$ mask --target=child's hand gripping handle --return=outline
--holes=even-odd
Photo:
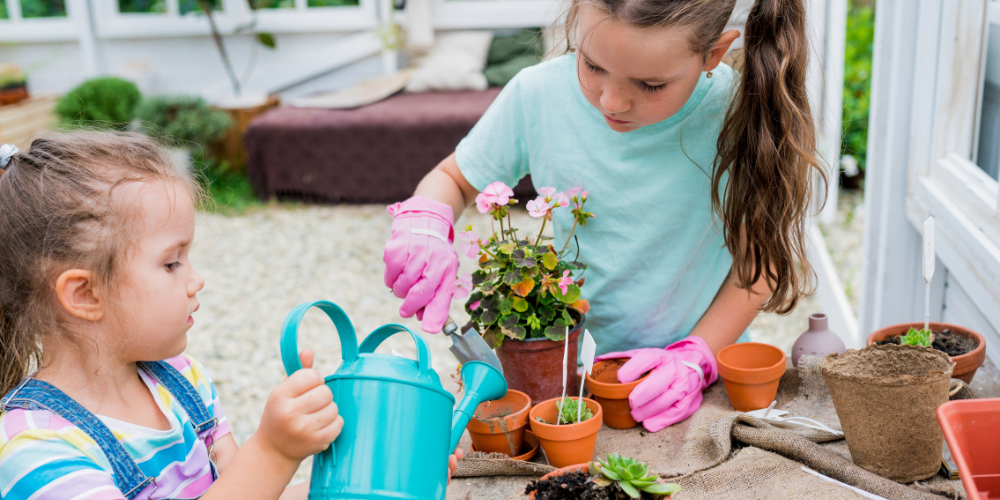
[[[303,368],[297,343],[297,338],[299,326],[306,312],[312,307],[316,307],[325,312],[334,323],[341,341],[341,350],[345,365],[357,360],[359,351],[356,333],[349,319],[340,307],[330,301],[316,301],[316,302],[300,304],[289,313],[285,320],[282,330],[280,345],[282,360],[287,374],[291,376]],[[330,456],[333,461],[332,466],[336,466],[336,456],[335,443],[330,442],[331,451]]]
[[[399,310],[401,317],[408,318],[415,315],[422,320],[422,329],[429,333],[438,333],[446,321],[455,287],[459,265],[458,255],[454,248],[453,210],[449,205],[421,196],[415,196],[403,202],[389,206],[388,210],[393,216],[392,235],[386,245],[383,258],[385,265],[384,282],[397,297],[405,299]]]

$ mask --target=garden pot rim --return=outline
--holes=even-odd
[[[821,363],[820,370],[823,377],[827,377],[885,387],[932,383],[944,378],[952,378],[956,364],[946,353],[921,346],[901,345],[892,344],[891,346],[873,345],[861,350],[849,349],[844,354],[831,354],[825,357]],[[932,370],[922,377],[907,374],[899,377],[880,377],[872,375],[862,376],[849,376],[833,370],[826,362],[839,356],[857,355],[866,349],[879,350],[913,350],[924,354],[939,357],[951,365],[951,371]]]
[[[549,406],[553,406],[563,398],[559,397],[550,399],[534,405],[529,413],[529,423],[534,434],[541,439],[552,441],[572,441],[578,439],[582,436],[587,436],[597,433],[603,424],[603,411],[601,406],[596,400],[589,398],[582,398],[594,415],[592,418],[578,423],[558,425],[548,424],[536,420],[537,412]],[[567,396],[567,399],[579,400],[580,398]]]
[[[765,375],[772,371],[781,370],[780,374],[770,380],[779,378],[785,371],[787,360],[785,353],[779,348],[770,344],[755,342],[742,342],[732,344],[721,349],[716,356],[716,360],[719,371],[719,375],[724,379],[729,378],[725,374],[760,375]],[[765,367],[757,368],[745,368],[734,366],[723,361],[722,356],[725,351],[738,349],[754,346],[765,346],[781,354],[780,360],[774,364]]]
[[[504,416],[484,418],[475,416],[475,411],[468,425],[470,432],[477,432],[483,434],[494,434],[490,428],[487,422],[492,421],[512,420],[513,421],[524,420],[517,427],[511,428],[506,432],[511,432],[527,425],[527,415],[533,406],[531,398],[524,392],[509,388],[504,397],[512,393],[518,395],[524,399],[526,403],[522,408],[514,412]],[[524,418],[520,418],[523,414]]]
[[[651,375],[652,369],[638,379],[631,382],[616,382],[612,383],[600,381],[592,377],[591,373],[585,372],[585,384],[594,396],[609,399],[623,399],[627,398],[630,392],[640,383],[646,380]],[[610,358],[595,362],[595,369],[599,364],[606,363],[622,359],[629,359],[626,357],[620,358]],[[624,391],[624,396],[617,394],[610,394],[618,391]]]

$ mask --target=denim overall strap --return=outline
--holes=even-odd
[[[115,481],[128,500],[132,500],[144,488],[151,483],[155,484],[154,479],[145,476],[107,426],[94,415],[57,388],[43,381],[31,378],[27,378],[17,387],[0,400],[0,412],[12,409],[45,410],[60,416],[82,430],[98,444],[112,467]]]
[[[139,362],[138,365],[151,376],[173,396],[186,412],[196,432],[199,436],[215,427],[218,420],[209,412],[200,395],[192,384],[176,369],[164,360],[154,362]],[[204,437],[207,445],[211,445],[211,435]]]

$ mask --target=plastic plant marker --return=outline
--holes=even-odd
[[[925,281],[925,315],[924,330],[929,330],[930,302],[930,285],[935,269],[935,253],[934,234],[935,224],[933,216],[926,219],[923,225],[923,277]]]
[[[566,396],[568,381],[567,377],[569,344],[569,326],[566,327],[565,343],[563,365],[563,389],[560,404],[560,408],[564,405]],[[559,425],[561,421],[561,410],[557,417],[557,425]]]
[[[584,329],[584,338],[582,344],[581,359],[583,362],[585,374],[592,374],[594,360],[596,353],[596,344],[588,330]],[[582,415],[582,410],[585,405],[579,405],[577,422],[579,422]],[[581,383],[580,386],[580,390],[579,399],[582,401],[585,384]]]

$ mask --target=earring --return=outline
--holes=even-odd
[[[707,78],[711,78],[713,74],[711,71],[708,71],[706,76]]]

